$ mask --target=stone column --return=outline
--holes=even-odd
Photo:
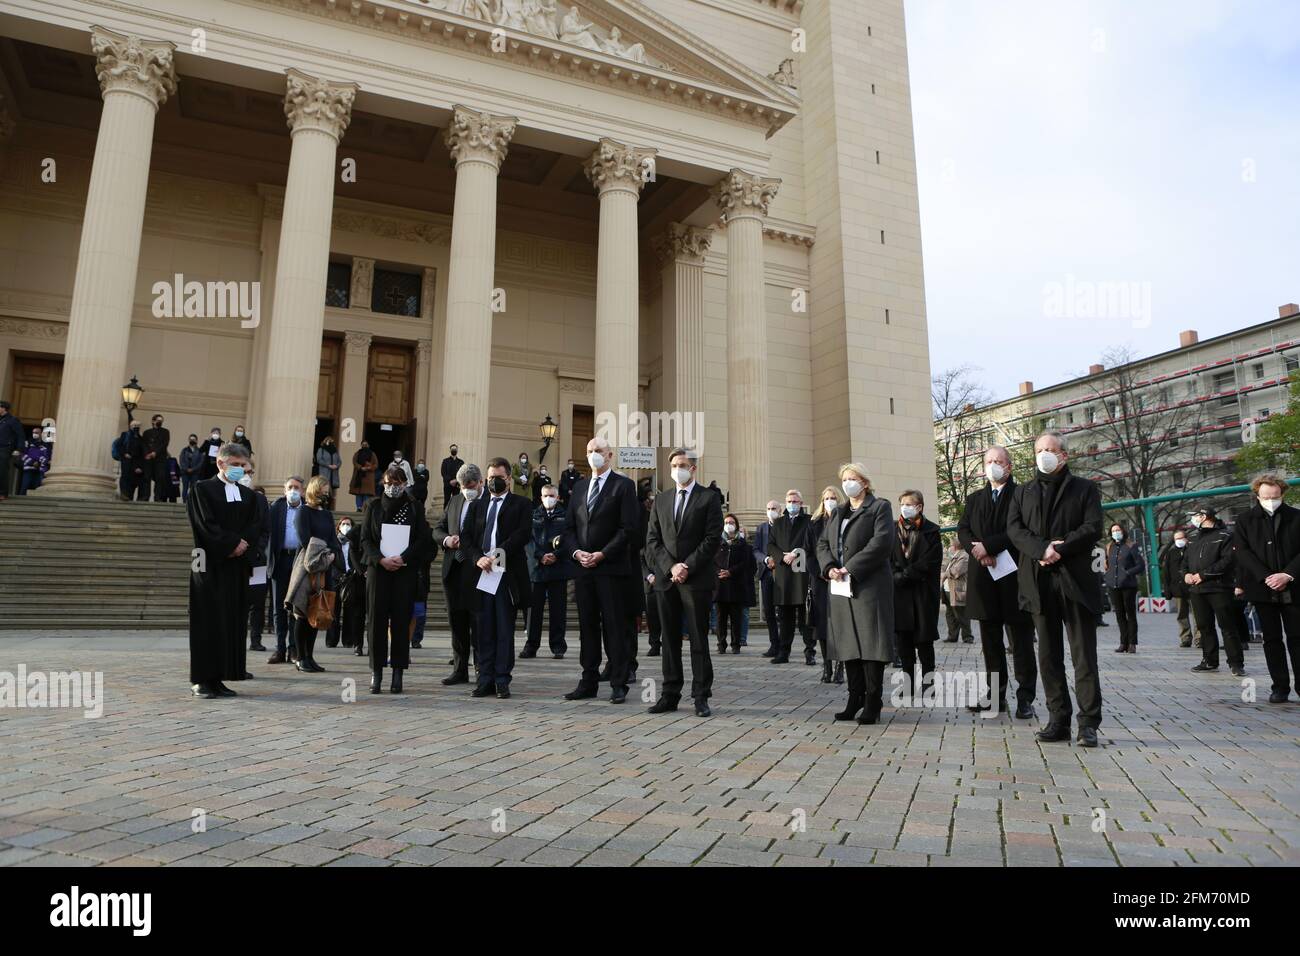
[[[639,410],[639,311],[637,202],[656,150],[627,146],[604,137],[583,168],[600,197],[595,345],[595,423],[597,435],[611,423],[617,428],[621,416]],[[612,445],[619,445],[617,432],[609,437]],[[614,416],[612,423],[605,416]]]
[[[489,403],[492,333],[491,300],[494,281],[497,175],[516,125],[516,118],[482,113],[456,105],[444,138],[457,169],[448,278],[446,329],[441,395],[430,395],[430,405],[439,404],[439,449],[456,442],[463,460],[485,466]]]
[[[301,474],[311,465],[324,317],[324,292],[327,280],[337,146],[350,121],[350,113],[358,87],[351,83],[331,83],[292,69],[287,72],[285,111],[293,135],[279,242],[272,317],[267,349],[266,378],[261,400],[264,435],[258,436],[258,479],[269,489],[278,488],[289,474]]]
[[[672,442],[694,445],[704,467],[703,435],[697,427],[705,409],[704,270],[704,259],[712,240],[713,230],[674,223],[656,242],[655,249],[662,272],[662,315],[661,319],[663,367],[662,411],[680,414],[683,434],[673,437]],[[660,466],[666,476],[667,455],[672,449],[661,449]]]
[[[57,416],[57,457],[40,493],[66,497],[107,496],[114,491],[117,470],[110,454],[112,440],[123,429],[120,388],[129,376],[126,368],[156,110],[176,89],[172,43],[145,40],[95,27],[91,39],[103,103],[83,221],[63,367],[63,382]]]
[[[370,348],[372,340],[372,333],[348,330],[345,334],[344,358],[340,394],[340,423],[338,445],[343,460],[340,470],[340,500],[347,494],[354,470],[352,459],[359,449],[364,433]],[[348,434],[347,423],[350,419],[352,423],[351,440],[345,441],[344,436]]]
[[[735,168],[713,189],[713,197],[723,212],[726,223],[728,264],[727,297],[728,412],[727,424],[729,466],[726,486],[733,511],[750,527],[765,515],[765,504],[776,489],[770,488],[770,470],[763,226],[769,205],[779,189],[780,179],[762,178]]]
[[[432,455],[428,445],[430,431],[428,419],[431,363],[432,353],[432,342],[430,338],[422,338],[416,341],[416,371],[414,383],[416,430],[413,440],[411,453],[413,461],[423,457],[432,472],[436,463],[431,461]],[[439,455],[437,461],[440,462],[443,456]]]

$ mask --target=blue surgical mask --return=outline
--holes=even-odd
[[[286,497],[291,504],[297,504],[301,498],[301,492],[297,489],[289,489],[286,493]]]
[[[801,509],[801,505],[797,503],[791,502],[786,504],[786,511],[792,516],[797,515]]]
[[[228,466],[225,473],[227,481],[234,483],[238,483],[244,477],[245,469],[240,466]]]

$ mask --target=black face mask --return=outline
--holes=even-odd
[[[489,490],[495,495],[499,495],[505,493],[508,487],[506,479],[501,476],[495,476],[489,479]]]
[[[196,438],[193,438],[189,439],[189,445],[192,446],[196,446],[197,444],[197,440]]]

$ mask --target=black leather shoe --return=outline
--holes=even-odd
[[[325,668],[319,665],[313,658],[309,658],[307,665],[310,672],[316,673],[325,672]]]
[[[607,682],[610,677],[610,672],[608,666],[607,666],[601,670],[598,675],[598,681],[602,683]]]
[[[694,707],[694,711],[695,715],[702,718],[706,718],[711,716],[711,711],[707,703],[707,699],[696,699]]]
[[[846,721],[853,720],[859,711],[863,709],[865,701],[863,697],[850,696],[845,710],[834,714],[834,720],[839,721]]]
[[[832,673],[833,667],[832,662],[828,659],[824,659],[823,664],[822,673],[820,679],[820,683],[830,683],[832,678]]]
[[[956,637],[944,638],[943,643],[958,643],[958,638]]]
[[[727,651],[727,645],[723,644],[718,646],[717,653],[721,655],[725,655]]]
[[[450,686],[459,684],[468,683],[468,677],[466,672],[456,672],[441,680],[441,684],[445,686]]]
[[[248,650],[253,651],[262,652],[266,651],[266,647],[260,642],[250,643]]]
[[[627,681],[629,685],[636,683],[637,671],[637,667],[633,667],[629,669]]]
[[[311,669],[308,663],[302,660],[294,660],[294,666],[299,672],[310,673]]]
[[[844,682],[845,676],[843,664],[839,661],[835,662],[835,667],[833,679],[833,684],[842,685]]]
[[[1035,734],[1035,738],[1040,742],[1058,742],[1069,741],[1070,737],[1070,733],[1068,725],[1062,724],[1050,724]]]
[[[652,657],[660,657],[660,646],[655,646],[648,649],[647,656]]]
[[[562,660],[565,656],[565,652],[560,652],[558,653],[552,653],[552,658],[556,660]]]
[[[1243,666],[1238,666],[1230,668],[1230,672],[1233,676],[1242,677],[1246,676],[1246,672]]]
[[[205,684],[194,684],[192,687],[192,694],[195,698],[206,699],[216,699],[218,696],[217,692],[210,686]]]
[[[390,694],[401,694],[403,691],[403,669],[395,667],[392,670],[392,674],[390,682]]]
[[[536,651],[530,648],[526,648],[520,652],[519,657],[521,659],[531,659],[536,657]]]
[[[1185,642],[1180,642],[1179,647],[1183,648],[1187,648],[1193,646],[1189,640]]]
[[[358,645],[354,652],[356,656],[367,656],[363,645]]]
[[[770,658],[776,656],[777,651],[773,648],[769,648],[763,652],[761,656],[765,658]]]
[[[968,644],[974,644],[974,638],[972,637],[962,638],[962,642]]]
[[[860,725],[873,725],[878,722],[880,714],[880,710],[869,707],[863,710],[862,714],[858,717],[856,722]]]
[[[609,699],[612,704],[621,704],[626,701],[627,691],[625,688],[614,688]]]
[[[585,687],[581,684],[572,691],[564,695],[564,699],[569,700],[578,700],[594,698],[598,695],[595,688]]]
[[[1289,698],[1289,693],[1272,692],[1269,697],[1268,702],[1272,704],[1277,704],[1286,703]]]
[[[496,697],[503,700],[511,698],[511,694],[508,685],[501,684],[496,686]]]
[[[655,714],[676,711],[679,703],[671,698],[661,697],[648,709],[649,713]]]
[[[267,661],[268,664],[281,664],[285,663],[287,659],[285,653],[280,651],[275,651]]]
[[[805,654],[805,664],[809,666],[815,666],[816,662],[816,653],[808,650]]]
[[[1077,741],[1080,746],[1090,748],[1094,748],[1098,746],[1098,737],[1096,728],[1090,727],[1079,727]]]
[[[243,675],[243,680],[251,680],[256,678],[251,672],[245,671]]]
[[[770,663],[775,664],[786,664],[790,662],[788,656],[780,655],[779,656],[775,656],[771,659]]]
[[[229,688],[222,682],[217,682],[211,687],[219,697],[232,697],[237,696],[237,692]]]
[[[1218,669],[1217,665],[1211,665],[1204,661],[1202,661],[1193,667],[1191,671],[1198,672],[1216,671]]]
[[[370,694],[378,694],[382,693],[382,669],[372,671],[370,690]]]
[[[471,692],[471,697],[476,698],[481,698],[486,697],[494,693],[494,688],[489,685],[485,685],[481,686],[476,686]]]
[[[1027,720],[1032,719],[1036,716],[1036,712],[1032,704],[1028,703],[1017,704],[1015,714],[1015,718],[1023,720]]]
[[[422,642],[412,642],[409,646],[413,649],[422,649]]]
[[[1128,648],[1124,645],[1121,645],[1114,649],[1114,653],[1126,653]]]

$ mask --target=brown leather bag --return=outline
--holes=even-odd
[[[307,620],[310,626],[317,630],[326,630],[333,624],[335,617],[335,611],[336,593],[325,588],[325,577],[324,573],[310,575],[311,588],[307,608]]]

